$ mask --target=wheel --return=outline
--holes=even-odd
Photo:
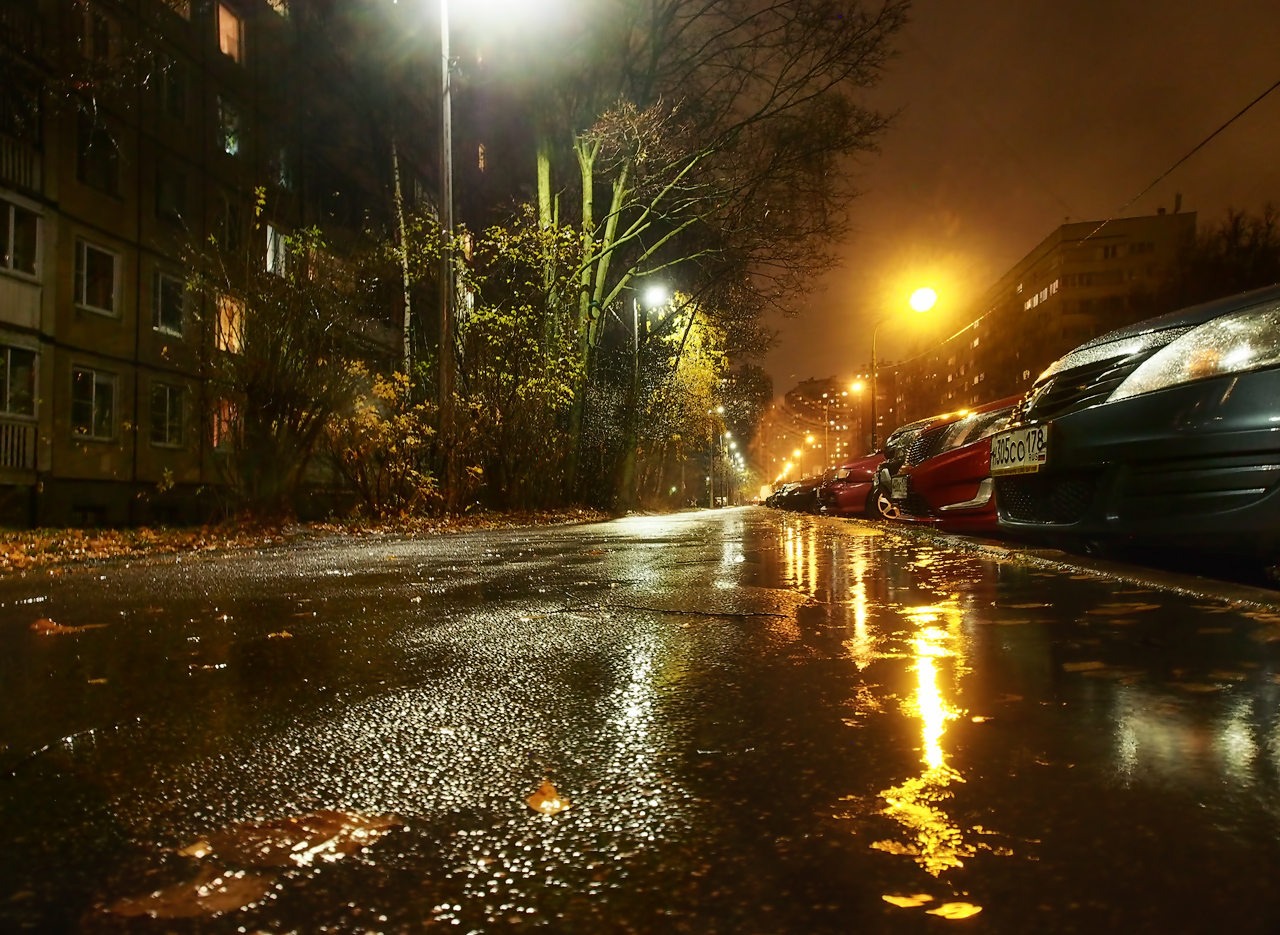
[[[878,486],[869,493],[865,511],[865,515],[869,518],[880,519],[894,519],[899,517],[900,512],[897,506]]]

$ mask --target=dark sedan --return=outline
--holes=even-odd
[[[1112,332],[1084,344],[1046,369],[1014,415],[1013,428],[993,436],[991,458],[1001,527],[1023,533],[1048,533],[1104,548],[1119,543],[1196,548],[1273,558],[1280,553],[1280,285],[1200,305]]]

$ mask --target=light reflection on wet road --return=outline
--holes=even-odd
[[[559,932],[914,932],[955,925],[973,931],[1280,932],[1280,908],[1269,892],[1280,863],[1279,617],[1123,584],[1095,575],[999,560],[899,538],[865,525],[746,509],[651,517],[583,527],[478,533],[421,542],[368,539],[0,580],[0,824],[0,930],[54,932],[493,932],[533,926]],[[243,910],[172,920],[120,917],[104,907],[194,878],[203,866],[239,870],[225,855],[183,856],[176,851],[232,826],[329,809],[398,817],[405,825],[348,857],[271,869],[268,898]],[[573,803],[569,812],[539,816],[524,801],[547,778]],[[102,628],[45,637],[27,629],[39,617]],[[961,922],[929,914],[948,902],[982,910]]]

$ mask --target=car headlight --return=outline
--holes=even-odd
[[[1173,341],[1145,361],[1119,385],[1107,401],[1113,402],[1197,380],[1273,366],[1280,364],[1280,306],[1274,305],[1225,315],[1197,327]]]

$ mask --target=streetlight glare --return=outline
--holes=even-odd
[[[806,443],[812,444],[814,441],[814,436],[812,435],[807,435],[805,441],[806,439]]]
[[[644,295],[644,302],[647,307],[654,308],[666,304],[668,300],[667,292],[665,288],[659,285],[649,286]]]
[[[863,385],[861,381],[853,383],[852,387],[852,391],[856,393],[863,391]]]
[[[932,287],[922,287],[915,290],[911,295],[909,301],[910,307],[917,312],[924,312],[933,308],[937,301],[937,293]]]

